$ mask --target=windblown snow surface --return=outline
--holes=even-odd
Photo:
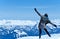
[[[41,39],[60,39],[60,34],[51,34],[51,37],[50,37],[47,35],[42,35]],[[20,39],[39,39],[39,37],[37,36],[26,36],[28,37],[17,38]]]

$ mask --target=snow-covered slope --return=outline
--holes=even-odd
[[[60,34],[51,34],[51,37],[50,37],[47,35],[42,35],[41,39],[60,39]],[[22,37],[16,39],[39,39],[39,37],[37,36],[26,36],[28,37],[24,37],[20,38]]]

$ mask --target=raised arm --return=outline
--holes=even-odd
[[[43,16],[36,10],[38,9],[34,8],[35,12],[40,16]]]

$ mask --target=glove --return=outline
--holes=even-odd
[[[54,25],[57,29],[57,25],[54,24]]]
[[[36,11],[37,11],[35,7],[34,9]]]

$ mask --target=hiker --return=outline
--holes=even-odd
[[[43,15],[42,15],[38,12],[36,8],[34,8],[35,12],[41,17],[41,19],[38,26],[39,32],[39,38],[41,38],[41,35],[42,31],[40,30],[44,29],[46,33],[47,33],[50,38],[51,36],[48,31],[47,32],[46,26],[49,22],[51,24],[55,27],[58,27],[50,21],[48,17],[48,14],[46,13]]]

